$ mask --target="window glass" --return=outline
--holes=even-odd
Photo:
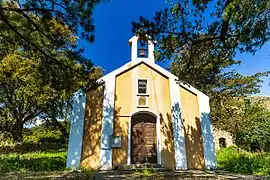
[[[147,92],[147,80],[138,80],[138,93],[141,94],[146,94]]]

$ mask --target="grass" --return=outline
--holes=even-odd
[[[0,156],[0,172],[8,172],[15,171],[13,172],[20,171],[18,172],[37,171],[61,171],[65,170],[67,153],[65,152],[67,151],[57,151],[53,152],[34,152],[22,154],[18,153],[2,154]]]
[[[222,169],[230,172],[235,173],[249,174],[269,176],[270,174],[270,153],[253,153],[249,152],[239,149],[236,147],[230,147],[219,150],[217,153],[218,169]]]
[[[141,170],[136,170],[133,175],[138,176],[146,176],[144,177],[153,176],[151,175],[155,174],[156,171],[154,169],[150,168],[145,168]]]
[[[20,173],[57,172],[62,172],[64,173],[68,171],[66,168],[66,162],[67,154],[66,149],[58,150],[42,151],[30,152],[26,153],[22,152],[13,152],[4,154],[0,154],[0,173],[15,173],[20,172]],[[218,169],[222,169],[233,173],[250,174],[264,176],[270,176],[270,153],[253,153],[238,149],[237,147],[230,147],[222,149],[217,152]],[[133,174],[136,176],[150,177],[155,173],[153,169],[145,168],[147,169],[138,170]],[[82,172],[86,178],[92,176],[92,171],[89,171],[82,169]]]

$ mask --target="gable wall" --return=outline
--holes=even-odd
[[[81,160],[81,166],[86,168],[93,169],[98,169],[100,166],[100,150],[101,130],[101,126],[103,107],[103,99],[104,91],[103,87],[100,87],[96,90],[95,90],[87,92],[86,105],[85,111],[84,128],[83,140]]]
[[[140,64],[132,69],[117,76],[116,78],[115,101],[115,111],[114,132],[114,136],[122,136],[122,147],[113,149],[113,165],[122,164],[127,164],[128,152],[128,135],[129,121],[132,114],[139,111],[149,111],[154,113],[160,115],[161,143],[162,148],[161,152],[162,162],[163,166],[172,169],[174,168],[174,157],[173,136],[172,131],[173,133],[171,118],[171,108],[169,86],[169,82],[168,78],[163,76],[151,68],[144,64]],[[138,108],[137,103],[137,78],[147,78],[149,86],[148,85],[149,91],[148,104],[148,108]]]
[[[200,116],[198,103],[198,99],[197,95],[181,87],[180,90],[181,99],[182,119],[184,124],[185,130],[186,151],[187,157],[187,164],[189,169],[203,169],[204,167],[204,157],[202,141],[201,125],[200,120]]]

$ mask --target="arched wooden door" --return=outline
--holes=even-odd
[[[157,145],[156,140],[157,142],[156,133],[156,119],[153,115],[145,113],[141,113],[133,116],[132,115],[131,124],[131,146],[131,163],[134,164],[143,164],[147,163],[152,164],[157,164]]]

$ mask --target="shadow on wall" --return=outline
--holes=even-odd
[[[116,96],[111,91],[104,95],[104,86],[97,90],[93,91],[88,94],[85,123],[86,123],[85,128],[84,140],[83,147],[83,152],[81,164],[84,167],[91,169],[106,169],[111,167],[113,152],[111,145],[111,138],[116,135],[113,131],[115,124],[115,114],[118,114],[119,110],[115,110],[113,102],[115,102],[112,99],[116,100]]]
[[[174,154],[173,133],[172,120],[171,116],[168,112],[164,118],[161,113],[159,114],[160,118],[160,127],[161,131],[162,141],[160,142],[161,148],[162,164],[166,167],[172,169],[174,169],[175,165]]]
[[[103,112],[103,105],[104,89],[105,88],[101,87],[96,90],[94,90],[87,92],[86,105],[85,112],[84,127],[83,142],[82,149],[81,162],[81,166],[87,168],[91,169],[95,169],[99,168],[100,164],[100,148],[101,132],[101,128]]]
[[[216,155],[214,138],[212,132],[210,118],[210,114],[208,113],[202,113],[201,116],[202,122],[201,127],[202,125],[202,135],[204,143],[204,150],[205,158],[207,169],[216,169],[217,167]]]
[[[187,159],[188,168],[191,169],[204,169],[204,157],[202,140],[200,119],[197,117],[195,117],[195,127],[191,125],[189,125],[184,119],[185,129],[184,127],[185,135]]]
[[[173,137],[172,138],[174,142],[174,148],[175,152],[173,152],[177,154],[176,159],[173,161],[178,164],[176,164],[176,168],[185,168],[186,166],[186,154],[185,141],[184,132],[182,132],[183,126],[184,126],[182,121],[181,119],[182,115],[180,105],[181,104],[177,103],[172,107],[172,116],[171,116],[168,114],[167,113],[168,118],[172,119],[170,121],[174,128],[174,132],[172,128]]]
[[[123,166],[127,164],[128,148],[128,131],[129,127],[128,125],[129,121],[129,117],[125,116],[121,116],[120,113],[121,107],[115,107],[114,114],[114,136],[121,136],[121,147],[112,149],[113,153],[113,166],[115,167],[119,166]],[[117,100],[117,96],[115,94],[115,101]]]
[[[112,87],[113,83],[112,82],[108,82],[107,84],[106,82],[106,89],[104,94],[103,105],[103,113],[101,133],[101,139],[100,162],[100,166],[101,170],[110,169],[112,165],[112,157],[113,155],[111,145],[111,140],[113,136],[114,116],[114,112],[115,92],[111,90],[115,87]]]

